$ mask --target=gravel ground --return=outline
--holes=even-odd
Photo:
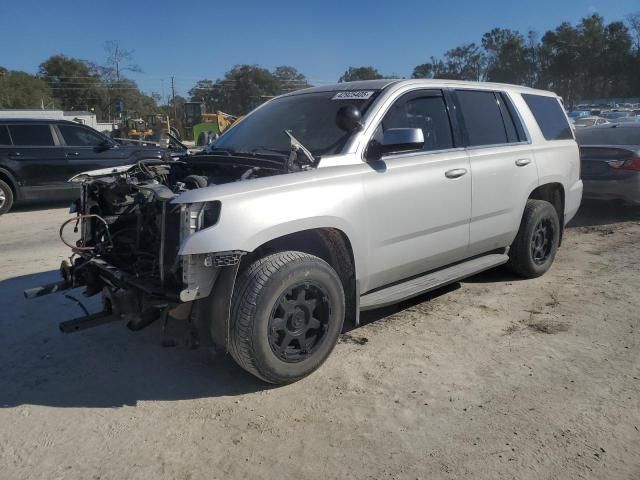
[[[23,208],[0,218],[0,479],[238,479],[242,478],[433,479],[635,479],[640,478],[640,210],[587,204],[570,227],[552,270],[541,279],[522,281],[499,269],[396,307],[366,313],[361,327],[345,333],[328,362],[316,373],[294,385],[273,389],[245,373],[227,357],[212,358],[206,351],[162,347],[159,324],[134,334],[117,323],[67,336],[58,333],[57,322],[82,314],[74,300],[57,295],[24,301],[22,289],[57,280],[56,267],[68,252],[56,237],[59,224],[68,217],[64,208]]]

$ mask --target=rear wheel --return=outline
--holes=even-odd
[[[519,231],[514,242],[511,247],[507,266],[514,272],[526,278],[533,278],[543,275],[550,267],[554,260],[558,246],[560,234],[560,224],[556,210],[549,202],[541,200],[528,200],[524,212]]]
[[[14,199],[13,191],[7,183],[1,180],[0,181],[0,215],[1,215],[9,211],[13,205]]]
[[[335,271],[320,258],[301,252],[288,251],[269,255],[252,263],[238,278],[232,302],[230,337],[230,353],[237,363],[247,371],[268,382],[276,384],[286,384],[300,379],[317,369],[326,359],[334,348],[342,328],[345,312],[345,300],[341,282]]]

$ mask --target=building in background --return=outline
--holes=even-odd
[[[111,132],[115,126],[111,123],[97,122],[95,113],[87,111],[71,111],[53,110],[31,109],[0,109],[0,118],[18,118],[41,119],[60,119],[72,121],[89,126],[101,132]]]

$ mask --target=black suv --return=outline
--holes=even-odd
[[[89,127],[69,121],[50,119],[0,119],[0,215],[9,211],[15,201],[44,199],[49,200],[73,199],[78,194],[78,189],[66,181],[72,176],[83,171],[133,164],[142,159],[158,159],[163,157],[166,151],[158,147],[139,144],[121,144]]]

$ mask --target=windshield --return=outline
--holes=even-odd
[[[254,153],[278,153],[287,154],[290,150],[290,141],[284,131],[289,130],[315,157],[339,153],[352,133],[341,130],[336,124],[336,114],[339,108],[348,104],[356,105],[363,114],[373,101],[379,92],[372,91],[338,92],[334,91],[294,95],[277,98],[252,113],[210,145],[207,150],[216,149],[223,149],[235,152]]]
[[[576,132],[577,140],[580,145],[640,145],[640,128],[611,127],[607,128],[598,128],[581,130]]]

